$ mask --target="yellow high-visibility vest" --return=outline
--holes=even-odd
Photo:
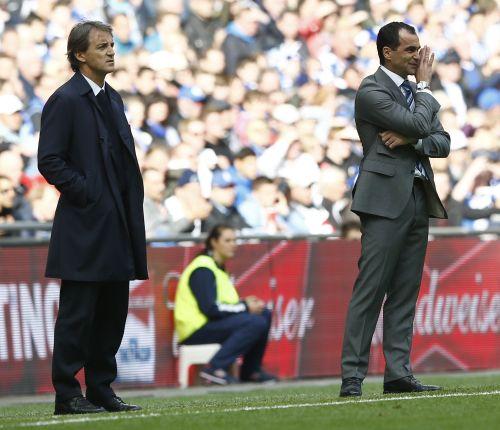
[[[200,255],[195,258],[186,268],[181,275],[176,292],[174,314],[175,324],[175,328],[180,342],[186,339],[208,322],[208,319],[200,310],[196,299],[191,290],[189,283],[189,279],[193,271],[202,267],[210,269],[214,273],[216,282],[217,294],[216,299],[218,303],[229,304],[237,304],[240,300],[238,294],[227,273],[218,267],[216,263],[212,257],[205,255]]]

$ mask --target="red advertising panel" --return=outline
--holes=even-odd
[[[334,376],[340,374],[340,355],[345,317],[357,268],[360,249],[359,243],[337,240],[314,242],[302,241],[275,241],[241,245],[237,255],[228,268],[241,295],[256,295],[264,298],[273,309],[273,321],[265,364],[266,368],[284,378]],[[414,368],[417,372],[500,368],[500,281],[498,269],[500,262],[500,241],[482,241],[476,238],[435,239],[429,245],[421,291],[417,305],[412,356]],[[46,254],[46,248],[0,248],[0,395],[51,392],[50,365],[53,343],[53,328],[57,311],[59,282],[43,278]],[[159,386],[177,386],[176,346],[173,323],[173,302],[178,278],[183,269],[200,250],[200,246],[150,246],[148,252],[150,280],[131,283],[130,309],[124,338],[117,356],[119,385],[130,387]],[[383,373],[384,363],[381,345],[383,321],[379,320],[372,344],[370,373]]]
[[[483,369],[500,367],[500,277],[499,273],[500,241],[481,241],[471,238],[458,240],[452,239],[440,239],[429,244],[421,289],[415,315],[412,357],[413,366],[416,371]],[[378,373],[383,371],[381,340],[381,318],[372,343],[375,366],[371,367],[372,371]]]
[[[338,375],[340,371],[340,358],[345,319],[353,285],[357,272],[357,262],[360,252],[360,242],[356,241],[325,241],[316,243],[312,246],[307,289],[307,295],[312,298],[314,305],[312,316],[313,320],[312,327],[303,341],[303,352],[300,365],[300,375],[310,377],[328,375]]]

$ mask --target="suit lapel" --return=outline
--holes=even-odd
[[[121,107],[122,105],[116,98],[114,90],[106,83],[106,91],[109,91],[110,100],[111,102],[113,119],[114,119],[122,142],[125,146],[135,165],[138,172],[141,170],[136,156],[133,137],[130,130],[124,113]]]
[[[101,140],[108,140],[108,135],[107,130],[104,123],[104,114],[101,108],[97,102],[96,96],[94,94],[90,86],[80,72],[76,72],[72,79],[74,85],[78,87],[78,90],[81,96],[85,97],[92,106],[97,115],[95,115],[97,126],[99,136]],[[101,145],[105,151],[107,149],[105,146]]]
[[[89,101],[93,108],[96,114],[95,117],[97,125],[98,133],[100,139],[105,141],[109,138],[107,129],[104,122],[104,115],[101,108],[97,102],[96,98],[92,91],[89,91],[86,95],[86,97]],[[107,147],[105,144],[102,148],[107,152]]]
[[[121,109],[120,104],[115,98],[114,94],[110,86],[106,83],[106,91],[109,91],[110,98],[112,110],[112,116],[120,136],[123,143],[126,147],[130,154],[135,160],[135,151],[133,147],[133,139],[131,139],[127,132],[128,127],[126,127],[126,122],[124,125],[124,114]]]
[[[85,96],[97,110],[102,116],[103,114],[102,110],[97,101],[96,97],[94,94],[90,86],[80,72],[76,72],[72,79],[74,85],[78,87],[78,90],[81,96]]]
[[[389,90],[399,104],[408,109],[408,105],[404,96],[400,89],[394,82],[383,70],[379,68],[375,74],[375,78],[377,82],[378,82]]]
[[[95,117],[99,139],[99,145],[101,149],[104,163],[106,167],[105,169],[105,173],[108,179],[113,197],[117,206],[120,217],[125,225],[126,227],[127,225],[125,210],[121,196],[117,185],[118,181],[114,172],[109,151],[109,138],[107,129],[104,122],[104,114],[101,109],[92,90],[81,74],[78,71],[73,77],[75,85],[78,86],[79,92],[81,96],[85,97],[94,109]]]
[[[97,99],[92,90],[87,93],[87,96],[90,101],[95,107],[103,118],[104,118],[104,114],[100,106],[97,102]]]

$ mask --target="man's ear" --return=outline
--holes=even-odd
[[[383,54],[384,58],[386,61],[390,61],[392,56],[392,51],[390,47],[386,46],[384,46],[383,49]]]
[[[81,52],[76,52],[75,55],[76,59],[81,63],[86,63],[85,53]]]

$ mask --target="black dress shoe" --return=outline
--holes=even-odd
[[[342,384],[339,396],[344,397],[356,396],[358,397],[362,395],[362,391],[361,387],[362,383],[362,379],[355,377],[350,377],[342,380]]]
[[[259,371],[252,373],[250,376],[246,377],[240,377],[241,382],[260,383],[274,383],[279,381],[278,377],[263,370],[259,370]]]
[[[411,375],[392,381],[384,383],[384,394],[395,393],[419,392],[430,391],[434,391],[441,390],[443,387],[432,385],[425,385],[416,379],[413,375]]]
[[[93,403],[97,405],[102,407],[109,412],[119,412],[138,411],[143,409],[139,406],[125,403],[120,397],[116,396],[112,396],[104,399],[92,399]]]
[[[62,402],[55,402],[55,408],[54,415],[78,414],[82,414],[95,413],[105,412],[104,408],[95,405],[82,396],[77,396]]]

